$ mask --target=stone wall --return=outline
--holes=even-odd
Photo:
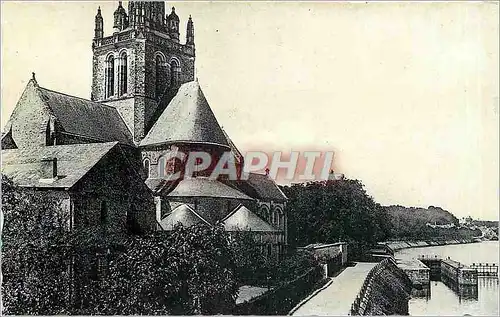
[[[401,269],[399,269],[392,258],[387,258],[379,263],[371,270],[366,278],[364,283],[358,296],[352,305],[350,315],[408,315],[409,311],[409,300],[412,288],[412,282]]]
[[[160,80],[162,92],[165,88],[172,88],[171,77],[171,66],[173,59],[180,65],[180,73],[177,85],[194,80],[195,58],[193,48],[181,44],[175,43],[159,34],[146,31],[128,30],[95,42],[93,48],[93,67],[91,100],[100,101],[115,107],[119,110],[127,125],[134,134],[134,139],[137,143],[144,137],[157,109],[159,97],[156,90],[156,81]],[[118,90],[119,86],[118,73],[119,58],[124,51],[127,55],[127,93],[119,95]],[[105,85],[106,61],[109,56],[114,56],[114,95],[107,98],[105,94]],[[156,69],[156,56],[161,56],[162,62],[160,74]],[[162,77],[157,78],[157,74]]]
[[[152,195],[136,170],[130,166],[119,148],[115,147],[71,189],[73,193],[75,225],[97,225],[101,219],[101,211],[104,207],[107,211],[109,228],[113,231],[121,231],[125,229],[128,217],[133,219],[142,230],[150,231],[155,229],[155,209]]]
[[[10,118],[5,127],[5,131],[7,132],[11,131],[11,136],[18,148],[27,148],[35,146],[45,146],[47,141],[47,129],[51,116],[49,108],[45,104],[38,92],[36,88],[36,83],[32,80],[30,80],[20,98],[10,117]]]

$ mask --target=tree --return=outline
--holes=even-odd
[[[289,243],[293,246],[302,246],[312,243],[333,243],[341,240],[350,242],[352,250],[358,246],[364,249],[369,245],[387,238],[389,233],[389,224],[387,212],[367,194],[360,181],[346,179],[335,181],[312,182],[305,184],[298,184],[282,187],[282,189],[289,199],[287,206]]]
[[[141,314],[205,314],[228,313],[234,304],[238,289],[235,277],[234,253],[230,247],[229,237],[222,227],[195,226],[187,228],[180,226],[175,227],[173,231],[144,235],[109,234],[100,226],[68,230],[66,216],[59,207],[58,202],[45,192],[18,188],[2,175],[2,199],[5,224],[2,234],[2,270],[3,274],[2,295],[6,314],[101,314],[118,315]]]
[[[229,313],[234,304],[238,290],[234,273],[234,256],[229,246],[229,239],[223,228],[203,226],[184,227],[178,224],[173,231],[129,238],[127,250],[109,263],[109,273],[100,284],[94,286],[92,294],[98,294],[88,298],[86,304],[79,313],[90,314],[125,315],[146,314],[150,315],[183,314],[206,314]]]
[[[65,228],[66,220],[59,207],[54,201],[45,195],[39,195],[34,190],[20,189],[2,174],[2,211],[4,215],[4,225],[2,233],[2,268],[3,278],[2,289],[4,312],[8,314],[63,314],[67,312],[69,282],[67,266],[68,251],[63,248],[66,238],[66,232]]]

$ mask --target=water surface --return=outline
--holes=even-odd
[[[411,298],[409,305],[409,311],[411,315],[425,316],[429,315],[448,315],[458,316],[468,314],[474,316],[480,315],[499,316],[499,284],[497,278],[489,278],[483,277],[479,279],[477,299],[471,298],[461,297],[441,282],[431,282],[431,291],[430,298]],[[416,258],[421,255],[428,255],[442,257],[448,257],[468,265],[475,263],[494,263],[499,264],[499,245],[498,241],[489,241],[480,243],[457,245],[441,246],[407,249],[396,252],[395,257],[403,259],[409,259]]]

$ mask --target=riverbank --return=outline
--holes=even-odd
[[[412,288],[412,282],[404,272],[400,269],[392,258],[387,258],[380,262],[370,271],[363,284],[359,293],[351,307],[350,315],[408,315],[409,311],[409,301]]]
[[[463,239],[445,240],[441,240],[431,239],[433,240],[419,241],[388,241],[378,243],[388,247],[394,252],[405,249],[414,248],[437,246],[451,245],[464,244],[477,243],[476,239]]]

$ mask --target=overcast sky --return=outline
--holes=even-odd
[[[195,25],[197,77],[218,120],[243,152],[250,149],[279,150],[336,150],[335,169],[348,177],[362,180],[368,191],[379,203],[412,206],[440,206],[460,217],[470,215],[475,218],[498,219],[499,147],[498,125],[499,55],[498,3],[309,3],[249,3],[167,2],[168,9],[174,4],[181,19],[181,39],[185,42],[185,24],[190,13]],[[86,98],[90,97],[92,52],[91,43],[97,6],[101,5],[106,34],[110,34],[117,2],[30,2],[26,3],[2,2],[2,129],[34,70],[40,86]]]

